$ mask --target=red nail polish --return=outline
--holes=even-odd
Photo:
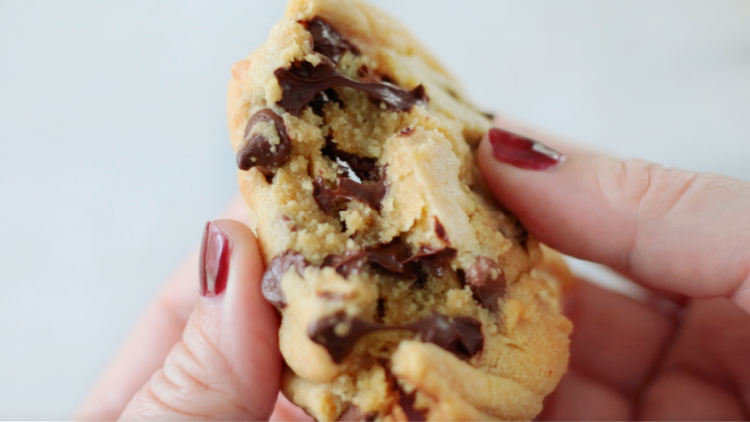
[[[206,297],[218,296],[225,290],[227,283],[229,267],[232,245],[230,240],[221,228],[211,222],[208,222],[205,229],[201,247],[199,268],[200,278],[200,295]]]
[[[523,169],[538,170],[544,170],[554,166],[564,161],[565,156],[551,148],[535,140],[497,128],[491,128],[489,131],[489,139],[495,159],[501,162],[507,163]]]

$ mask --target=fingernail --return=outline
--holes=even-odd
[[[208,222],[206,225],[201,246],[199,272],[200,272],[200,292],[201,296],[206,297],[218,296],[225,290],[227,283],[232,246],[231,241],[223,230],[212,222]]]
[[[564,161],[565,156],[557,151],[535,140],[513,133],[497,128],[491,128],[489,131],[489,140],[496,160],[502,162],[524,169],[537,170],[544,170],[554,166]]]

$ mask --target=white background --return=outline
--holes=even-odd
[[[282,1],[22,1],[0,0],[0,419],[62,419],[70,416],[159,286],[187,253],[197,245],[205,221],[217,216],[236,191],[236,169],[225,126],[224,101],[230,66],[260,44],[285,8]],[[626,157],[637,156],[670,165],[722,173],[750,181],[750,2],[741,0],[537,1],[379,1],[374,1],[402,21],[460,78],[478,104],[552,133]]]

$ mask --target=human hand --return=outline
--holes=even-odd
[[[554,393],[546,401],[540,420],[740,420],[750,418],[750,307],[750,184],[718,175],[669,169],[638,160],[617,160],[574,147],[501,121],[499,126],[528,135],[568,155],[563,163],[539,172],[507,164],[508,160],[526,168],[555,164],[554,154],[533,154],[512,147],[508,135],[497,131],[486,136],[479,148],[479,166],[491,191],[541,241],[570,256],[605,264],[652,291],[642,302],[602,289],[582,280],[567,299],[566,311],[574,323],[569,370]],[[498,154],[506,163],[493,159]]]
[[[260,287],[263,265],[255,237],[243,223],[247,223],[247,214],[243,199],[237,196],[222,217],[228,219],[215,222],[212,231],[220,230],[231,242],[226,288],[217,295],[204,297],[199,296],[199,250],[195,251],[177,270],[144,314],[94,389],[73,418],[79,420],[153,419],[179,419],[184,420],[215,419],[254,420],[267,419],[273,410],[273,420],[311,420],[302,411],[281,397],[277,402],[281,369],[281,358],[277,342],[278,320],[275,310],[261,297]],[[215,255],[216,248],[211,246],[209,255]]]

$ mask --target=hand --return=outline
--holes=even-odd
[[[493,132],[482,141],[478,155],[480,168],[491,190],[539,240],[568,255],[607,265],[653,291],[647,299],[640,302],[581,281],[566,302],[567,313],[574,323],[569,370],[554,393],[546,401],[541,420],[740,420],[750,418],[750,309],[750,184],[717,175],[670,169],[638,160],[623,161],[582,150],[538,134],[529,135],[569,155],[563,163],[539,172],[528,168],[556,164],[555,153],[535,154],[513,146],[529,142],[513,140],[502,132]],[[517,133],[529,132],[504,121],[499,124]]]
[[[281,358],[277,341],[278,319],[275,311],[260,295],[260,285],[263,267],[255,237],[246,225],[232,220],[221,220],[213,223],[214,229],[225,235],[231,245],[226,287],[222,293],[213,288],[213,296],[201,297],[199,293],[199,251],[195,251],[175,273],[145,313],[113,361],[73,419],[81,420],[179,419],[183,420],[210,419],[255,420],[268,419],[277,401],[281,368]],[[276,406],[274,417],[280,420],[311,420],[299,409],[281,397]],[[238,196],[222,217],[248,222],[243,200]]]

